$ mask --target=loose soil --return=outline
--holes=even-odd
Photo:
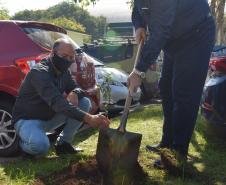
[[[56,172],[46,177],[39,177],[34,184],[35,185],[102,185],[102,175],[100,172],[95,158],[91,158],[85,161],[76,163],[77,164],[72,164],[68,167],[64,169],[59,172]],[[135,175],[136,173],[136,177],[135,181],[133,185],[140,185],[144,184],[142,183],[146,176],[141,166],[138,164],[134,172]]]

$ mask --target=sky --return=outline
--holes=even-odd
[[[0,0],[2,6],[9,10],[10,15],[12,15],[19,11],[26,9],[32,10],[39,9],[43,9],[48,8],[48,7],[56,4],[60,2],[62,2],[62,0]]]
[[[131,11],[128,4],[127,5],[128,0],[101,0],[97,2],[96,5],[92,6],[92,5],[88,7],[88,11],[89,10],[91,14],[96,15],[103,15],[105,16],[113,22],[120,21],[128,21],[132,20],[130,18]]]
[[[102,15],[106,17],[107,17],[108,22],[125,21],[130,21],[130,11],[129,6],[126,2],[129,0],[98,0],[95,6],[91,5],[86,9],[93,15]],[[64,0],[0,0],[2,6],[9,10],[9,14],[12,15],[19,11],[27,9],[30,10],[45,9],[49,7],[59,3],[63,1]]]

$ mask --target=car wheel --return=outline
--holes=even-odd
[[[6,157],[13,156],[17,155],[19,150],[19,139],[16,133],[16,131],[11,121],[12,119],[12,113],[13,103],[9,102],[4,102],[3,100],[0,105],[0,156]]]

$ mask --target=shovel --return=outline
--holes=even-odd
[[[128,90],[128,94],[126,100],[124,109],[118,129],[113,129],[109,128],[100,130],[99,133],[96,156],[98,166],[103,175],[103,185],[130,185],[134,184],[133,181],[134,174],[133,173],[135,169],[138,164],[137,160],[142,137],[142,134],[134,133],[126,131],[126,125],[129,112],[129,108],[131,104],[132,100],[132,96]],[[135,67],[140,57],[140,53],[144,42],[140,42],[137,53],[134,66]]]

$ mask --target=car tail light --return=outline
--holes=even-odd
[[[210,67],[213,71],[217,71],[221,72],[226,73],[226,59],[224,58],[218,58],[220,59],[211,60],[209,64]]]
[[[35,64],[39,62],[43,59],[48,56],[48,52],[47,54],[42,54],[38,56],[34,57],[27,57],[18,59],[15,61],[16,65],[20,68],[23,73],[26,74],[33,68]]]
[[[202,108],[207,109],[205,110],[213,111],[213,106],[205,102],[205,103],[202,104]]]

